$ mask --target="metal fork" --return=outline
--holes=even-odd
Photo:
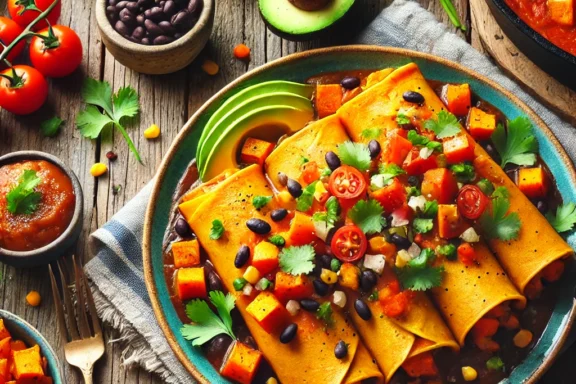
[[[64,301],[63,305],[52,267],[49,265],[49,270],[60,333],[62,337],[66,361],[70,364],[79,368],[83,375],[86,384],[93,384],[93,367],[96,361],[101,358],[105,350],[105,345],[95,307],[94,300],[85,275],[82,269],[78,267],[75,257],[73,255],[74,282],[77,297],[75,309],[72,303],[69,284],[65,272],[66,266],[64,261],[57,263],[60,276]],[[86,312],[86,303],[91,317],[92,330],[90,329]],[[65,312],[68,318],[68,327],[66,327]]]

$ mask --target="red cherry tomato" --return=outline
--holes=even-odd
[[[332,194],[339,199],[348,200],[357,199],[365,193],[367,184],[363,174],[355,168],[347,165],[342,165],[331,173],[329,181],[329,189]]]
[[[25,28],[33,21],[55,1],[53,0],[8,0],[8,10],[11,18],[19,25],[23,28]],[[52,11],[48,14],[47,18],[51,25],[56,24],[61,12],[61,1],[58,1],[58,3]],[[39,30],[48,26],[45,20],[41,20],[35,25],[34,30]],[[25,7],[32,8],[25,10]],[[39,9],[35,11],[34,7]]]
[[[460,261],[464,264],[468,266],[471,266],[475,264],[476,260],[476,256],[474,248],[468,243],[463,242],[457,249],[457,254]]]
[[[365,254],[367,247],[367,240],[364,234],[360,228],[354,225],[345,225],[337,230],[334,235],[331,242],[331,248],[332,252],[337,258],[343,262],[352,262],[358,260]]]
[[[0,40],[3,44],[7,46],[13,42],[23,31],[23,30],[17,23],[10,19],[6,17],[0,17]],[[26,43],[24,39],[16,45],[8,55],[7,59],[11,62],[20,55]],[[0,45],[0,53],[4,50]]]
[[[484,193],[480,189],[480,188],[474,185],[465,185],[459,192],[457,198],[457,206],[460,213],[465,217],[472,220],[478,219],[487,207],[488,199]]]
[[[39,109],[44,103],[48,94],[48,85],[44,77],[39,71],[32,67],[24,65],[15,65],[13,68],[9,68],[1,72],[0,83],[0,106],[13,114],[24,115],[29,114]],[[13,70],[16,72],[17,79],[10,80],[3,76],[14,77]]]
[[[47,36],[47,40],[37,36],[33,37],[30,44],[30,58],[33,66],[46,76],[51,77],[63,77],[69,75],[81,64],[82,58],[82,44],[80,39],[76,33],[71,29],[65,26],[56,25],[52,27],[53,35],[50,35],[50,29],[46,28],[38,32],[40,35]]]

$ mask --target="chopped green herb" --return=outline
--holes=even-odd
[[[546,214],[546,217],[555,230],[560,233],[568,231],[572,229],[576,223],[576,205],[573,203],[569,203],[561,205],[557,206],[556,215],[551,212]]]
[[[330,265],[330,269],[335,272],[337,272],[339,271],[341,267],[341,263],[338,259],[334,258],[333,260],[332,258]]]
[[[220,220],[216,219],[212,221],[212,225],[209,236],[211,240],[217,240],[221,238],[224,232],[224,228],[223,224]]]
[[[436,200],[432,200],[434,201],[426,201],[424,208],[422,211],[423,216],[428,218],[432,218],[436,217],[438,210],[438,204]]]
[[[320,173],[321,177],[326,177],[331,175],[332,171],[331,172],[330,168],[325,168],[323,169],[322,169]]]
[[[377,290],[375,290],[368,296],[367,300],[370,301],[374,301],[378,300],[379,295]]]
[[[492,356],[486,363],[486,368],[491,371],[502,371],[504,368],[504,363],[501,358],[497,356]]]
[[[361,137],[368,140],[375,139],[376,139],[381,135],[382,131],[382,130],[377,128],[373,128],[371,129],[364,129],[360,134]]]
[[[301,246],[293,246],[285,248],[282,250],[279,256],[279,264],[282,271],[293,275],[308,274],[314,269],[314,263],[315,253],[314,248],[310,245],[305,245]]]
[[[456,260],[457,255],[456,250],[457,250],[455,245],[453,244],[447,244],[445,245],[441,245],[437,246],[436,251],[439,255],[446,257],[446,259],[451,260],[451,261]]]
[[[416,197],[421,195],[421,192],[417,187],[413,186],[409,186],[411,187],[406,187],[407,197],[408,199],[413,196],[415,196]]]
[[[426,137],[427,136],[420,135],[414,130],[409,130],[407,136],[408,140],[414,145],[419,146],[424,146],[435,151],[442,152],[442,143],[435,141],[433,141]]]
[[[438,112],[437,119],[430,119],[425,121],[424,124],[425,129],[433,131],[439,139],[455,136],[461,132],[461,128],[456,117],[452,114],[444,110]]]
[[[416,233],[427,233],[433,229],[433,219],[421,218],[415,218],[413,221],[413,228]]]
[[[285,245],[285,239],[280,235],[274,235],[269,238],[268,237],[268,242],[269,242],[279,247],[281,247]]]
[[[316,313],[317,318],[325,322],[325,324],[329,327],[333,327],[335,323],[333,316],[333,311],[330,302],[325,302],[320,305],[320,306],[317,311],[317,315]]]
[[[36,171],[30,170],[25,170],[20,177],[17,185],[8,192],[6,196],[7,204],[7,210],[13,214],[31,214],[36,211],[42,197],[41,192],[35,192],[35,188],[40,184],[41,180],[37,175]]]
[[[42,122],[40,126],[41,132],[44,136],[48,137],[52,137],[56,136],[59,132],[61,127],[64,122],[64,120],[60,119],[60,118],[56,116],[54,117],[49,119]]]
[[[266,278],[261,278],[257,283],[255,287],[258,290],[263,291],[271,287],[272,286],[272,282]]]
[[[406,173],[402,168],[395,164],[392,163],[385,166],[382,163],[379,167],[379,173],[371,177],[371,187],[378,189],[382,188],[390,183],[394,178],[398,176]]]
[[[372,199],[368,200],[359,200],[348,213],[348,217],[366,234],[372,234],[380,232],[386,224],[386,220],[383,216],[384,210],[380,204],[375,200]]]
[[[235,340],[235,336],[232,329],[232,318],[230,313],[235,306],[235,298],[229,292],[226,296],[222,291],[209,291],[210,300],[218,312],[218,315],[212,311],[206,301],[197,299],[190,302],[186,305],[186,314],[194,324],[185,324],[181,329],[181,333],[184,338],[191,341],[193,346],[201,346],[216,336],[222,334],[226,334]]]
[[[331,196],[325,203],[326,212],[316,212],[313,216],[313,220],[319,222],[326,222],[328,231],[334,228],[335,223],[339,220],[340,212],[340,206],[338,200],[335,196]]]
[[[475,169],[472,165],[464,163],[454,164],[450,168],[457,180],[462,183],[468,183],[472,181],[476,176]]]
[[[505,199],[509,198],[509,192],[506,187],[502,186],[498,186],[494,191],[491,196],[494,198],[501,198]]]
[[[253,206],[257,209],[260,209],[267,205],[271,200],[272,200],[273,196],[255,196],[252,201]]]
[[[296,199],[296,210],[303,212],[307,212],[312,206],[314,198],[314,194],[317,181],[314,181],[303,189],[301,196]]]
[[[517,212],[508,213],[510,206],[509,198],[503,197],[495,197],[492,201],[492,209],[486,209],[478,221],[484,235],[489,239],[497,239],[505,241],[516,239],[518,237],[521,225],[521,222]]]
[[[356,143],[349,141],[347,141],[337,146],[337,148],[339,157],[342,163],[356,168],[361,171],[366,171],[370,168],[371,160],[370,153],[366,145],[360,143]]]
[[[419,256],[412,260],[403,268],[396,268],[397,275],[403,287],[415,291],[424,291],[441,285],[444,271],[444,266],[434,267],[429,264],[434,260],[435,256],[434,251],[430,249],[423,249]]]
[[[494,186],[489,180],[484,178],[484,179],[479,180],[476,185],[480,188],[483,193],[488,196],[492,195],[493,192],[494,194]]]
[[[403,125],[410,124],[411,122],[410,118],[407,115],[400,113],[396,115],[396,121],[398,125]]]
[[[247,283],[247,280],[242,277],[238,278],[236,278],[233,282],[233,286],[236,291],[239,291],[243,289]]]
[[[521,116],[507,122],[507,132],[502,124],[498,124],[497,127],[491,137],[493,143],[501,159],[501,167],[503,168],[509,163],[513,164],[530,166],[535,164],[536,158],[535,154],[538,150],[538,144],[535,137],[532,133],[532,125],[530,121],[527,117]]]
[[[301,165],[305,164],[309,162],[309,159],[303,156],[301,156],[300,159],[300,165]]]

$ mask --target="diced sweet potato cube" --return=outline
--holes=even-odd
[[[200,249],[198,240],[194,239],[189,241],[183,241],[177,242],[172,244],[172,251],[174,259],[174,265],[177,269],[185,267],[192,267],[200,264]]]
[[[243,384],[251,384],[255,374],[257,371],[262,358],[262,353],[236,340],[229,348],[224,359],[220,372],[223,376],[227,378]]]
[[[259,243],[254,247],[254,251],[253,258],[251,264],[260,271],[261,274],[267,274],[271,272],[277,268],[279,261],[278,259],[279,251],[278,247],[271,243],[264,241]]]
[[[314,292],[313,285],[306,275],[300,275],[296,276],[282,272],[277,272],[275,280],[274,293],[280,301],[285,302],[289,300],[301,300],[310,297]]]
[[[338,84],[318,84],[316,89],[315,102],[316,109],[318,113],[319,118],[321,118],[334,114],[340,107],[342,105],[343,93],[342,87]]]
[[[16,380],[38,378],[44,376],[44,372],[42,368],[41,361],[40,349],[38,345],[30,348],[19,351],[14,351],[13,353],[15,378]]]
[[[10,357],[11,347],[10,345],[11,341],[11,337],[7,337],[1,340],[0,341],[0,358],[8,358]]]
[[[3,378],[4,378],[5,381],[8,376],[9,370],[8,359],[6,358],[0,358],[0,379]]]
[[[313,221],[312,216],[300,212],[296,212],[290,224],[290,228],[287,234],[286,241],[286,246],[296,246],[305,245],[310,243],[317,239],[315,233],[315,229]]]
[[[450,138],[443,141],[443,151],[446,158],[449,163],[454,164],[463,162],[468,161],[472,161],[474,158],[474,149],[475,143],[470,139],[468,135],[464,134],[460,134]]]
[[[443,89],[442,95],[445,102],[449,111],[455,115],[459,116],[463,116],[467,115],[471,105],[471,93],[470,89],[469,84],[447,84]]]
[[[406,190],[403,184],[395,177],[390,184],[370,193],[372,198],[379,202],[382,206],[384,208],[385,212],[389,214],[401,207],[406,203]]]
[[[4,320],[2,319],[0,319],[0,340],[4,339],[11,336],[4,324]]]
[[[487,113],[482,110],[478,108],[473,107],[470,111],[467,122],[468,129],[470,134],[477,140],[485,140],[489,139],[495,130],[496,126],[496,116],[492,114]]]
[[[27,347],[25,343],[22,341],[20,340],[10,341],[10,349],[13,351],[18,351],[22,350],[27,349]]]
[[[187,300],[206,297],[207,293],[204,268],[203,266],[198,268],[182,268],[177,270],[176,279],[176,288],[178,295],[181,300]]]
[[[382,150],[382,161],[386,163],[393,163],[399,166],[402,166],[407,156],[410,152],[413,146],[411,142],[401,135],[402,130],[394,130],[387,133],[387,140],[385,140],[383,149]]]
[[[549,189],[549,180],[544,169],[537,167],[535,168],[520,168],[518,175],[518,188],[528,197],[534,199],[544,198],[547,194]]]
[[[268,155],[273,151],[275,146],[274,143],[269,142],[255,138],[249,137],[245,142],[242,148],[241,153],[241,162],[249,164],[258,164],[262,167]]]
[[[573,0],[547,0],[548,11],[551,19],[557,23],[563,25],[568,26],[572,26],[574,23],[574,4]]]
[[[438,168],[427,171],[424,175],[421,190],[423,196],[430,200],[436,200],[440,204],[444,204],[452,202],[458,191],[457,181],[451,172],[445,168]]]
[[[369,254],[380,254],[384,255],[387,261],[392,260],[396,254],[397,248],[393,243],[386,241],[386,238],[382,236],[377,236],[371,238],[368,243],[368,248]]]
[[[448,239],[454,238],[459,236],[463,232],[462,223],[456,205],[450,204],[440,204],[438,207],[437,220],[438,218],[438,233],[441,238]]]
[[[348,263],[342,263],[339,273],[339,284],[345,287],[349,288],[353,290],[359,290],[359,280],[360,270],[354,264]]]
[[[286,309],[273,293],[266,291],[262,291],[246,308],[246,310],[266,332],[271,333],[279,328],[287,322],[289,315]]]

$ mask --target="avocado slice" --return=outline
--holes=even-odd
[[[304,127],[313,117],[313,110],[311,104],[309,108],[299,108],[295,106],[283,105],[269,105],[267,106],[255,109],[240,117],[227,127],[226,131],[219,136],[205,160],[203,168],[200,168],[200,176],[203,181],[208,180],[216,176],[225,169],[238,167],[237,156],[239,149],[243,142],[243,139],[251,135],[275,135],[277,138],[283,134],[292,133],[297,131]]]
[[[329,4],[323,8],[315,11],[306,11],[298,8],[288,0],[259,0],[259,6],[260,12],[267,26],[276,34],[286,39],[299,41],[311,39],[318,37],[321,32],[325,32],[335,26],[338,22],[342,20],[355,2],[355,0],[331,0]]]
[[[215,125],[232,110],[236,108],[247,100],[257,96],[280,92],[291,93],[310,99],[311,99],[314,87],[310,85],[286,81],[280,81],[278,80],[259,83],[246,88],[227,99],[212,115],[203,130],[198,145],[197,154],[201,153],[207,137],[211,136]],[[220,133],[216,133],[218,136]]]

